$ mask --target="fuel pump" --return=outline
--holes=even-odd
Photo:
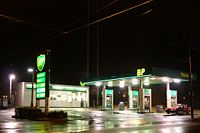
[[[106,110],[113,110],[113,90],[109,90],[105,89],[105,102]]]
[[[177,105],[177,90],[171,90],[171,106],[174,107]]]
[[[139,95],[138,90],[134,90],[132,91],[133,97],[133,109],[136,110],[137,110],[139,106],[138,107],[139,103],[139,97],[138,93]]]
[[[144,106],[145,112],[150,112],[151,110],[151,89],[144,89],[144,99],[143,103],[144,101]]]

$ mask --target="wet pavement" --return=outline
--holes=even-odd
[[[191,121],[190,115],[167,115],[164,113],[150,113],[140,114],[130,111],[100,111],[93,109],[88,109],[75,108],[71,109],[67,109],[68,115],[68,121],[64,122],[54,121],[55,122],[45,121],[32,121],[24,119],[16,119],[11,117],[14,115],[14,109],[0,110],[0,132],[15,133],[25,132],[30,133],[47,133],[51,132],[55,133],[76,132],[105,133],[103,132],[112,133],[152,133],[156,132],[169,133],[173,132],[180,133],[195,132],[200,131],[200,120],[196,119],[195,121]],[[198,112],[196,113],[194,118],[199,118]]]

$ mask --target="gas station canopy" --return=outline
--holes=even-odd
[[[133,86],[139,84],[140,84],[140,79],[144,79],[144,85],[156,84],[160,84],[168,82],[170,83],[174,83],[185,82],[189,80],[189,74],[186,72],[177,71],[166,69],[156,68],[154,67],[150,72],[146,72],[145,68],[137,69],[137,71],[130,76],[115,76],[108,78],[103,78],[94,80],[86,81],[81,84],[86,85],[93,85],[100,86],[102,85],[111,87],[114,86],[124,87],[125,86]],[[196,79],[196,75],[194,74],[192,74],[192,79],[194,80]],[[135,75],[137,76],[134,76]]]

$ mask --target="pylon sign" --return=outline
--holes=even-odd
[[[45,54],[42,54],[38,56],[37,59],[37,67],[39,71],[42,71],[45,65],[46,58]]]
[[[36,99],[46,99],[44,98],[49,97],[49,88],[48,75],[49,75],[48,71],[48,67],[46,61],[46,55],[44,54],[40,54],[37,58],[37,70],[38,68],[36,79],[37,77],[36,82]]]

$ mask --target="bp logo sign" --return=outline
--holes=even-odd
[[[45,59],[46,61],[45,56],[45,54],[42,54],[38,56],[37,59],[37,67],[39,71],[42,71],[45,65]]]

